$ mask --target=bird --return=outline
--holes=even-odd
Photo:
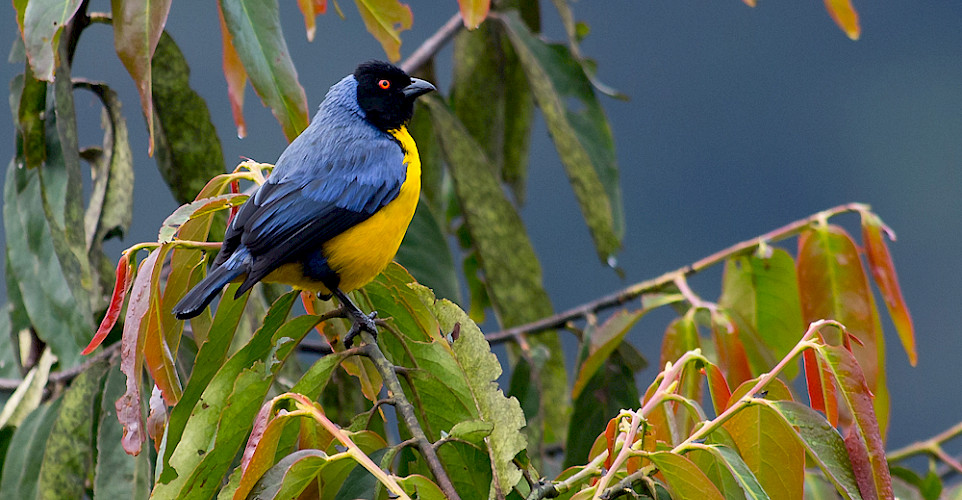
[[[254,191],[228,224],[220,251],[212,263],[208,274],[171,309],[176,318],[183,320],[198,316],[229,282],[241,282],[234,296],[239,297],[258,282],[277,282],[312,292],[325,299],[336,297],[353,325],[343,340],[349,348],[362,330],[376,336],[375,313],[364,314],[346,294],[372,281],[394,259],[419,200],[421,168],[417,147],[407,128],[417,97],[438,89],[429,82],[412,76],[393,64],[375,60],[359,64],[355,70],[330,88],[307,128],[287,146],[277,160],[270,177]]]

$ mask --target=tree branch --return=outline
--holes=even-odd
[[[460,13],[456,13],[432,35],[426,40],[406,59],[400,63],[400,67],[407,73],[411,74],[417,71],[433,57],[463,26],[463,24]]]
[[[666,273],[658,277],[637,283],[612,294],[575,307],[561,313],[533,322],[490,334],[484,336],[489,343],[498,343],[508,341],[517,341],[524,335],[562,327],[569,322],[582,319],[591,314],[623,305],[644,295],[653,293],[686,277],[694,274],[736,255],[752,250],[760,245],[779,241],[796,235],[814,224],[821,223],[831,217],[848,212],[869,212],[870,206],[859,203],[851,203],[837,206],[796,221],[754,238],[738,243],[681,268]]]
[[[446,498],[453,500],[459,500],[460,498],[438,457],[435,449],[422,430],[415,414],[414,408],[404,393],[396,372],[396,368],[384,355],[377,344],[370,337],[366,337],[367,343],[359,349],[362,354],[366,356],[372,361],[382,378],[389,397],[394,399],[394,405],[398,414],[411,434],[418,449],[435,478]]]
[[[80,364],[68,369],[50,373],[47,384],[52,383],[67,382],[78,375],[92,365],[109,358],[119,350],[121,343],[118,342],[105,348],[101,351]],[[14,391],[23,381],[23,379],[0,378],[0,391]]]

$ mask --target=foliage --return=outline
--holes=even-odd
[[[424,195],[398,261],[354,297],[365,309],[379,311],[381,335],[349,350],[337,341],[347,331],[343,311],[314,297],[261,286],[237,299],[229,288],[215,308],[184,325],[169,310],[201,276],[227,218],[247,199],[239,183],[263,183],[272,166],[249,161],[224,174],[219,145],[202,99],[188,86],[189,67],[165,27],[170,1],[113,0],[111,15],[87,12],[87,1],[17,0],[24,73],[11,84],[18,152],[8,168],[4,196],[9,314],[0,315],[0,368],[5,376],[21,376],[0,415],[0,498],[214,498],[612,498],[628,493],[647,498],[823,498],[892,498],[895,492],[933,499],[942,493],[942,478],[888,465],[884,448],[889,406],[882,328],[869,278],[874,280],[912,365],[916,362],[914,330],[885,241],[894,235],[866,205],[854,204],[829,209],[567,313],[554,316],[538,261],[518,212],[526,193],[528,143],[535,107],[544,117],[602,263],[613,263],[624,227],[614,141],[597,93],[618,96],[598,80],[578,45],[585,32],[564,0],[554,2],[568,38],[562,45],[543,41],[538,2],[461,0],[459,14],[402,66],[427,77],[439,46],[454,36],[454,78],[449,96],[424,100],[411,125],[424,161]],[[133,171],[126,121],[118,98],[106,83],[73,80],[71,58],[84,28],[93,22],[113,24],[116,52],[137,85],[158,167],[182,206],[164,220],[156,241],[133,245],[113,264],[103,251],[104,240],[122,235],[129,225]],[[290,140],[307,125],[306,99],[283,35],[276,1],[220,0],[219,9],[228,92],[239,134],[244,134],[243,103],[247,79]],[[414,21],[410,8],[396,0],[356,0],[364,24],[393,61],[400,56],[400,34]],[[653,309],[671,306],[680,313],[665,329],[657,376],[643,392],[635,379],[646,358],[624,338]],[[72,96],[77,89],[94,92],[103,104],[103,144],[80,149]],[[923,452],[961,470],[940,445],[962,432],[962,425],[888,457],[891,463]],[[688,286],[687,277],[715,265],[725,270],[718,302],[706,301]],[[852,39],[859,35],[857,17],[848,1],[825,1],[830,14]],[[575,331],[580,346],[570,385],[557,330]],[[490,349],[496,342],[511,342],[508,396],[498,384],[504,369]],[[846,211],[861,215],[861,246],[833,219]],[[325,0],[299,0],[309,39]],[[492,309],[504,331],[486,335],[475,324]],[[81,159],[89,165],[94,188],[84,202]],[[480,93],[464,84],[478,78],[501,82]],[[778,243],[797,237],[795,252]]]

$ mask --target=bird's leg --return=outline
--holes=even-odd
[[[377,314],[376,310],[369,315],[362,312],[354,302],[342,291],[339,288],[335,287],[331,289],[334,296],[338,299],[347,315],[352,322],[352,326],[343,340],[343,343],[346,348],[350,348],[353,344],[354,337],[365,331],[369,333],[376,338],[378,334],[374,320]]]

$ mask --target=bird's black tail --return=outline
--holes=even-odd
[[[173,314],[180,320],[185,320],[199,315],[210,303],[223,288],[227,284],[234,279],[243,274],[243,269],[228,269],[223,265],[215,268],[180,300],[172,310]]]

